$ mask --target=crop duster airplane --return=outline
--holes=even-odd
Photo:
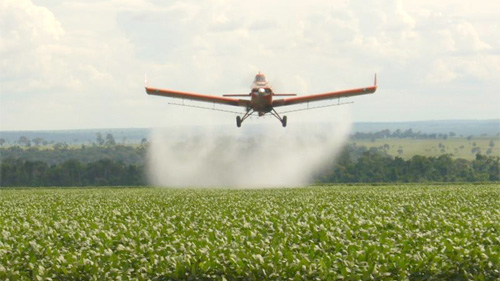
[[[148,87],[146,82],[146,94],[168,97],[192,100],[239,107],[243,107],[247,110],[243,117],[237,116],[236,121],[237,127],[241,127],[242,122],[256,112],[259,116],[263,116],[268,113],[274,116],[281,122],[284,128],[287,124],[287,116],[281,116],[274,108],[285,106],[307,103],[317,101],[328,100],[374,93],[377,88],[377,78],[375,73],[374,86],[372,86],[331,92],[301,96],[294,94],[283,94],[275,93],[267,81],[265,75],[260,72],[256,75],[249,94],[227,94],[222,96],[205,95],[194,93]],[[247,97],[247,99],[241,99],[235,97]],[[286,98],[273,99],[276,97],[288,97]],[[204,107],[193,106],[200,108],[206,108]],[[326,106],[320,106],[314,108],[324,107]],[[306,109],[314,109],[309,107]]]

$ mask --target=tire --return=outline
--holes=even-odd
[[[241,118],[242,117],[238,116],[236,118],[236,123],[238,128],[241,127],[242,121],[241,122]]]
[[[282,126],[285,127],[287,126],[287,116],[283,116],[282,122]]]

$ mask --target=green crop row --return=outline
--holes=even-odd
[[[0,190],[0,280],[439,280],[443,279],[466,280],[500,280],[500,185],[429,186],[332,186],[286,189],[168,189],[154,188],[132,189],[54,189]]]

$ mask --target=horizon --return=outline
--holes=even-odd
[[[68,131],[79,131],[102,130],[130,130],[153,129],[176,128],[185,127],[196,127],[201,126],[216,127],[225,127],[229,126],[234,127],[236,131],[238,128],[231,124],[222,124],[200,125],[190,125],[174,124],[169,126],[159,127],[103,127],[81,128],[73,128],[51,129],[37,129],[15,130],[0,130],[0,132],[41,132]],[[414,123],[443,122],[498,122],[499,128],[500,130],[500,118],[496,119],[454,119],[432,120],[421,120],[399,121],[355,121],[351,124],[360,124],[364,123],[371,124],[391,124]],[[261,124],[256,123],[247,125],[251,126],[270,125],[268,124]],[[286,128],[282,128],[278,126],[278,129],[282,129],[286,130]],[[322,124],[322,122],[317,122],[317,124]]]
[[[496,134],[500,133],[500,119],[486,119],[482,120],[476,119],[449,119],[447,120],[429,120],[382,122],[374,121],[360,121],[351,123],[351,133],[382,130],[387,129],[391,131],[398,129],[404,130],[413,129],[423,133],[435,133],[439,132],[446,133],[446,129],[440,130],[436,129],[435,124],[444,127],[460,124],[463,130],[472,130],[462,126],[464,125],[478,123],[489,125],[492,136],[497,136]],[[26,130],[0,130],[0,138],[2,133],[8,134],[13,133],[82,133],[86,132],[90,133],[103,132],[107,132],[116,133],[121,130],[128,131],[135,131],[148,130],[148,131],[169,129],[178,130],[196,130],[202,127],[204,130],[211,129],[221,130],[228,128],[235,128],[229,133],[236,133],[242,130],[252,134],[258,131],[272,129],[275,127],[277,131],[287,130],[287,128],[283,128],[273,122],[261,123],[254,120],[253,123],[246,124],[248,128],[244,129],[238,128],[233,124],[191,125],[173,125],[161,127],[129,127],[107,128],[88,128],[56,129]],[[332,124],[327,122],[318,122],[308,123],[301,122],[295,125],[305,127],[312,125],[319,126]],[[477,132],[478,135],[486,132]],[[429,125],[434,125],[434,127],[426,127]],[[496,125],[493,130],[493,126]]]

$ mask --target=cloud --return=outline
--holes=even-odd
[[[500,5],[494,1],[481,0],[472,6],[465,1],[429,1],[377,0],[369,2],[359,0],[269,1],[234,2],[230,1],[148,1],[144,0],[112,1],[59,1],[37,2],[21,1],[1,1],[0,18],[2,41],[0,45],[1,129],[69,128],[84,127],[151,127],[167,124],[184,113],[167,105],[167,101],[146,96],[142,87],[142,76],[148,72],[150,85],[215,95],[247,92],[253,75],[259,70],[266,73],[278,92],[293,92],[307,94],[361,86],[371,83],[373,72],[379,73],[380,87],[375,96],[352,99],[357,103],[352,107],[354,120],[393,120],[396,113],[413,110],[413,105],[402,99],[395,105],[396,93],[428,99],[427,104],[444,97],[452,98],[466,96],[472,91],[481,98],[467,106],[482,108],[481,100],[498,100],[497,88],[500,69],[500,37],[496,12]],[[461,118],[457,109],[466,106],[461,98],[454,101],[434,116],[442,118]],[[476,110],[476,118],[493,118],[498,115],[496,110]],[[422,119],[435,118],[432,113],[415,110],[415,114],[401,118]],[[203,122],[204,113],[189,111],[190,123]],[[379,108],[393,103],[393,108],[381,114]],[[36,115],[46,116],[43,123],[18,120],[39,120]],[[209,115],[216,120],[226,120],[227,115]],[[66,117],[70,113],[79,117]]]
[[[13,80],[14,83],[2,83],[3,90],[12,92],[21,93],[28,91],[48,89],[55,86],[56,82],[48,75],[55,70],[50,66],[64,64],[58,59],[58,55],[61,51],[60,40],[65,34],[60,22],[56,19],[53,13],[47,8],[34,5],[31,1],[27,0],[13,1],[7,0],[0,3],[0,23],[2,38],[2,44],[0,44],[0,71],[3,77],[2,80]],[[26,80],[26,83],[18,83],[22,80]]]

